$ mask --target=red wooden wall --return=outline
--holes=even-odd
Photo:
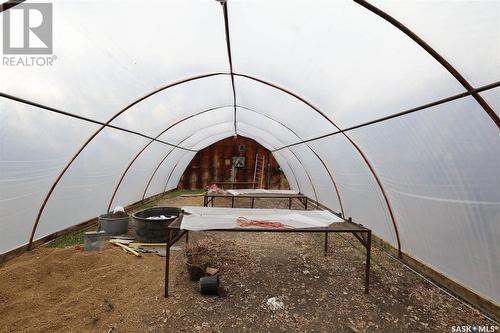
[[[224,139],[198,152],[189,165],[181,178],[179,185],[179,189],[202,189],[211,184],[217,182],[227,182],[231,181],[232,158],[239,156],[245,157],[245,168],[237,168],[235,182],[252,182],[254,173],[255,159],[257,152],[260,156],[265,155],[264,188],[284,189],[288,189],[289,185],[277,162],[273,157],[271,152],[253,140],[245,137],[238,136]],[[240,145],[245,145],[245,151],[240,151]]]

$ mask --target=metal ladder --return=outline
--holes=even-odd
[[[258,152],[256,155],[255,162],[254,172],[253,183],[253,188],[263,188],[264,184],[264,180],[265,160],[265,155],[259,156]]]

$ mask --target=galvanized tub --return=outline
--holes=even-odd
[[[108,213],[99,216],[98,221],[98,226],[99,224],[98,230],[105,231],[108,236],[115,236],[125,234],[128,232],[129,220],[129,214],[123,213],[127,216],[113,217],[113,213]]]

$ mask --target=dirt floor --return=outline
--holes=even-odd
[[[191,233],[189,242],[209,238],[211,265],[219,268],[225,295],[218,297],[200,296],[197,283],[188,281],[184,256],[184,240],[178,243],[179,249],[173,251],[171,267],[171,297],[163,299],[164,259],[154,254],[148,254],[138,258],[109,245],[102,252],[82,252],[80,245],[61,248],[41,247],[8,262],[0,269],[0,332],[274,332],[452,332],[452,326],[473,324],[484,325],[495,325],[478,312],[443,292],[376,248],[373,249],[371,291],[369,295],[363,294],[364,250],[353,236],[330,235],[331,251],[327,257],[323,256],[323,236],[318,234],[234,233]],[[201,205],[202,197],[177,197],[163,200],[158,204],[166,206]],[[284,308],[273,312],[265,304],[270,297],[278,297],[284,304]],[[286,207],[286,202],[270,201],[258,201],[258,207]]]

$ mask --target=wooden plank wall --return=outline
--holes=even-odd
[[[239,136],[224,139],[198,152],[189,165],[181,178],[179,185],[179,189],[202,189],[211,184],[217,182],[229,182],[231,179],[232,157],[242,156],[246,158],[245,168],[237,168],[236,177],[235,182],[249,182],[253,181],[256,153],[258,152],[259,156],[266,155],[266,166],[264,176],[264,187],[276,189],[288,189],[289,187],[287,180],[273,156],[271,152],[255,141],[245,137]],[[238,150],[240,145],[244,145],[246,149],[243,151]]]

